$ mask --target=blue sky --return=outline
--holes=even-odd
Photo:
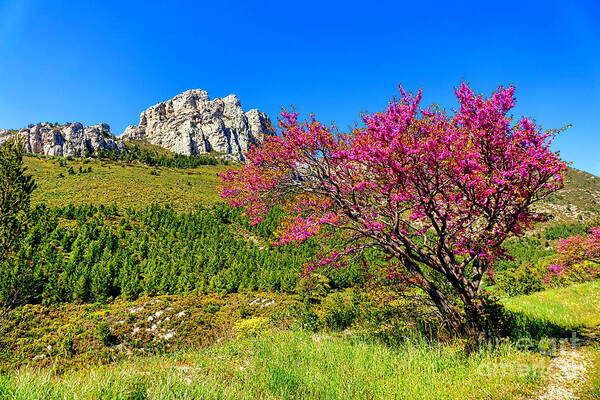
[[[465,78],[475,90],[490,94],[499,84],[516,84],[518,104],[514,114],[533,117],[546,128],[556,128],[570,123],[575,125],[556,140],[554,147],[577,168],[600,174],[600,1],[438,1],[303,2],[152,1],[56,1],[0,0],[0,128],[17,128],[40,121],[80,121],[88,125],[107,121],[117,135],[129,124],[137,124],[141,110],[191,88],[202,88],[214,98],[237,93],[245,109],[258,108],[275,118],[282,106],[295,105],[302,114],[313,112],[323,121],[335,121],[342,129],[357,120],[360,111],[380,111],[397,92],[398,83],[411,90],[424,89],[424,103],[435,102],[449,108],[456,106],[452,89]]]

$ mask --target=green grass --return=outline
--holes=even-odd
[[[25,164],[38,185],[32,200],[34,204],[44,203],[48,206],[62,206],[70,204],[92,204],[96,205],[116,203],[121,207],[143,208],[154,203],[171,204],[177,211],[190,211],[200,204],[208,205],[217,201],[219,180],[218,173],[226,169],[226,166],[204,166],[190,170],[153,167],[142,165],[79,159],[68,161],[66,167],[60,167],[58,159],[51,159],[31,157],[25,157]],[[79,168],[93,168],[90,173],[78,174]],[[68,174],[69,166],[75,171],[74,175]]]
[[[484,351],[465,356],[460,348],[414,341],[396,348],[339,334],[315,334],[304,331],[271,331],[255,337],[232,341],[202,350],[177,353],[166,356],[151,356],[67,373],[58,377],[45,370],[26,370],[0,377],[0,399],[269,399],[512,399],[529,398],[543,382],[540,373],[546,361],[537,354],[520,352],[509,346],[503,346],[493,351]]]
[[[124,143],[127,145],[131,145],[136,146],[143,150],[147,150],[152,151],[159,155],[167,155],[171,156],[175,154],[171,151],[158,145],[154,145],[145,140],[129,140]]]
[[[505,299],[504,303],[507,309],[514,312],[524,314],[530,317],[560,326],[568,330],[582,328],[591,328],[600,325],[600,281],[594,281],[568,287],[548,290],[524,296],[518,296]]]

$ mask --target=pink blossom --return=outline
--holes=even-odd
[[[411,263],[443,273],[458,292],[477,293],[481,281],[475,277],[488,272],[495,261],[508,256],[501,244],[509,237],[521,235],[545,217],[532,211],[532,203],[562,188],[566,165],[549,146],[556,132],[542,132],[533,119],[522,118],[515,124],[509,112],[515,105],[514,87],[500,87],[488,98],[475,93],[465,82],[454,90],[460,107],[453,115],[437,107],[420,108],[421,91],[411,94],[400,88],[400,95],[381,112],[362,115],[363,127],[346,132],[321,124],[313,115],[301,122],[295,110],[283,110],[279,122],[280,133],[247,152],[248,162],[238,170],[222,174],[221,196],[233,206],[243,207],[254,224],[273,206],[283,207],[287,216],[279,228],[277,244],[299,242],[336,229],[339,238],[355,244],[354,248],[375,247],[393,259]],[[340,265],[349,252],[327,253],[307,265],[307,270],[330,264]],[[426,275],[413,268],[404,270],[416,283],[425,285]],[[477,273],[458,282],[453,276],[469,269]],[[593,234],[600,238],[600,229]]]

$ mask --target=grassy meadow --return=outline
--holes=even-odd
[[[558,325],[569,330],[573,329],[592,328],[600,325],[600,280],[561,288],[551,289],[525,296],[517,296],[505,299],[504,303],[507,309],[530,316],[534,318]]]
[[[579,395],[581,400],[596,400],[600,399],[600,345],[598,344],[592,346],[585,350],[585,354],[590,361],[589,375],[586,381],[579,390]]]
[[[212,204],[218,200],[217,188],[219,183],[218,173],[226,169],[224,165],[214,166],[203,166],[189,170],[159,167],[151,167],[144,164],[103,161],[92,159],[80,159],[66,160],[66,166],[59,166],[59,158],[25,157],[25,164],[37,183],[32,199],[33,204],[45,203],[48,207],[78,204],[109,205],[114,202],[122,208],[144,208],[154,203],[163,204],[171,204],[177,211],[192,211],[200,204],[207,205]],[[91,168],[90,172],[79,173],[80,167],[84,172]],[[74,174],[68,173],[71,167]]]
[[[350,335],[289,330],[264,332],[252,337],[244,337],[198,351],[187,351],[161,356],[135,358],[109,365],[69,372],[62,376],[55,376],[47,370],[26,370],[0,377],[0,399],[261,399],[484,399],[527,399],[543,384],[543,369],[548,361],[538,354],[519,351],[507,345],[465,356],[460,347],[416,341],[410,341],[399,347],[390,347],[374,341],[358,339]]]
[[[192,312],[194,301],[179,304],[176,296],[159,298],[157,303],[144,299],[145,312],[135,316],[140,321],[147,321],[146,314],[154,315],[168,305],[174,307],[172,313],[188,310],[187,323],[203,314],[205,319],[216,311],[215,317],[230,314],[238,321],[223,327],[210,346],[202,348],[187,347],[166,353],[156,350],[117,358],[109,363],[88,364],[80,368],[65,370],[57,375],[50,356],[46,369],[28,365],[0,376],[0,399],[333,399],[533,399],[543,390],[552,358],[536,351],[519,348],[508,342],[480,346],[474,351],[466,353],[461,342],[430,341],[410,335],[403,341],[391,346],[351,328],[344,331],[327,330],[318,332],[270,323],[273,319],[263,307],[256,307],[255,313],[242,306],[253,297],[242,296],[228,306],[216,297]],[[600,304],[597,300],[599,286],[596,281],[585,284],[506,299],[507,309],[569,328],[576,327],[597,327]],[[578,388],[581,399],[597,399],[600,392],[600,354],[597,347],[591,346],[583,350],[590,363],[587,381]],[[141,308],[133,303],[124,303],[109,317],[117,322],[120,318],[129,331],[134,327],[127,313]],[[90,317],[109,314],[107,306],[90,305]],[[284,315],[286,310],[278,305],[277,314]],[[96,343],[94,351],[104,351],[101,344]],[[276,304],[284,305],[284,298],[278,298]],[[212,312],[205,309],[219,305]]]

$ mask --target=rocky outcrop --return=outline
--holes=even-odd
[[[260,144],[266,136],[273,134],[268,116],[255,109],[244,112],[239,99],[234,95],[210,100],[208,93],[202,90],[189,90],[168,101],[152,106],[140,114],[140,125],[128,126],[121,137],[115,137],[106,123],[85,127],[80,123],[71,123],[63,125],[44,123],[29,126],[18,131],[10,130],[0,130],[0,146],[12,138],[18,137],[22,141],[27,152],[55,156],[83,156],[87,153],[94,153],[101,149],[124,151],[128,140],[144,140],[179,154],[189,155],[211,153],[235,160],[244,160],[244,155],[252,144]]]
[[[92,126],[84,126],[80,123],[71,123],[64,125],[59,125],[48,123],[41,123],[16,131],[4,130],[0,131],[0,145],[5,144],[9,140],[16,137],[21,140],[27,152],[39,154],[59,156],[84,156],[87,152],[94,153],[101,149],[109,149],[122,151],[124,147],[121,141],[114,136],[110,131],[110,127],[107,123],[102,123]]]
[[[266,135],[272,134],[270,121],[267,115],[255,109],[244,112],[239,99],[234,95],[210,100],[208,93],[202,90],[190,90],[176,96],[172,99],[149,108],[140,114],[140,125],[127,127],[121,138],[125,140],[146,140],[151,143],[179,154],[189,155],[216,152],[242,161],[246,152],[251,144],[257,144],[263,141]]]

